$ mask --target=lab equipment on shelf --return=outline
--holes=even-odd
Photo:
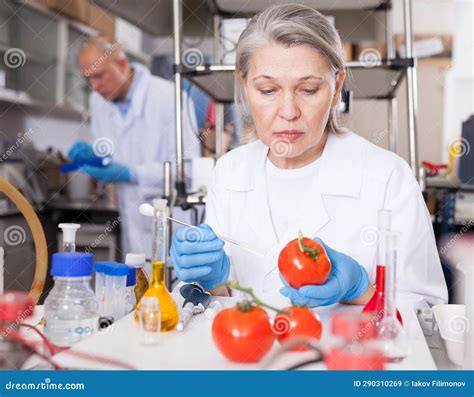
[[[98,305],[90,285],[93,264],[92,255],[88,253],[70,252],[52,254],[52,268],[51,273],[54,280],[54,286],[45,300],[44,305],[45,333],[52,342],[60,346],[69,346],[96,332],[98,325]]]

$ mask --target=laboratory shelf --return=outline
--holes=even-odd
[[[404,75],[405,70],[410,63],[410,59],[395,59],[387,61],[380,61],[369,66],[361,62],[348,62],[347,65],[348,72],[346,80],[346,87],[353,92],[354,99],[385,99],[392,98]],[[202,65],[192,69],[183,69],[182,74],[218,102],[232,102],[234,99],[234,73],[235,69],[234,65]]]
[[[376,10],[385,9],[390,6],[390,0],[301,0],[297,3],[309,6],[322,12],[329,12],[341,10]],[[225,16],[227,14],[232,16],[233,18],[238,17],[250,16],[265,9],[270,5],[269,0],[238,1],[232,0],[213,0],[211,3],[216,7],[216,11]],[[288,4],[288,0],[272,0],[271,4]]]
[[[109,12],[118,16],[149,33],[155,36],[164,36],[171,35],[173,31],[173,25],[172,0],[163,0],[159,1],[153,0],[129,0],[125,1],[107,0],[94,0],[92,1]],[[201,0],[183,0],[183,19],[186,23],[185,28],[191,28],[200,29],[202,35],[202,21],[207,21],[209,12],[231,18],[248,17],[274,4],[287,4],[289,0],[274,0],[270,2],[266,0],[209,0],[205,3]],[[390,7],[391,0],[300,0],[298,3],[307,5],[323,12],[332,12],[344,10],[382,10]]]

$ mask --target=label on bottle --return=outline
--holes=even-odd
[[[92,317],[92,318],[76,320],[71,320],[49,319],[45,318],[45,330],[50,339],[56,343],[74,343],[96,332],[98,328],[98,317]]]

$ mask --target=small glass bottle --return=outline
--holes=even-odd
[[[398,242],[399,234],[395,232],[387,232],[385,235],[386,257],[385,293],[384,306],[384,315],[378,326],[378,334],[381,345],[388,362],[398,362],[404,359],[408,353],[408,340],[406,332],[398,319],[396,315],[396,278],[398,255]]]
[[[139,312],[138,322],[139,330],[139,339],[140,343],[146,345],[155,344],[159,342],[161,330],[161,314],[159,301],[157,297],[144,297],[141,301],[141,306]]]
[[[92,255],[87,253],[69,252],[52,254],[52,268],[51,273],[54,280],[54,286],[46,298],[44,304],[45,334],[52,342],[60,346],[70,346],[97,331],[98,325],[98,305],[90,283],[93,265]]]
[[[139,254],[131,253],[126,254],[125,264],[130,266],[134,266],[136,269],[136,277],[135,296],[136,302],[139,302],[144,294],[149,288],[149,279],[145,271],[145,267],[146,257],[143,253]]]
[[[378,214],[378,229],[377,252],[376,275],[376,282],[375,286],[376,290],[374,294],[370,300],[362,310],[363,313],[369,313],[373,315],[375,320],[377,326],[383,317],[384,313],[385,287],[385,274],[386,270],[385,261],[386,257],[385,240],[385,233],[390,231],[391,225],[391,210],[380,210]],[[397,317],[401,324],[402,322],[402,317],[397,309]]]
[[[168,228],[167,211],[167,200],[157,199],[153,201],[155,212],[152,218],[152,275],[149,289],[145,293],[142,299],[152,297],[158,298],[161,312],[161,331],[165,332],[173,330],[176,326],[179,320],[179,313],[175,303],[165,284],[165,271]],[[135,320],[138,321],[141,302],[140,300],[135,311]]]

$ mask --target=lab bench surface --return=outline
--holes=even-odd
[[[114,369],[114,367],[76,357],[72,353],[77,352],[98,355],[123,362],[137,369],[150,370],[258,370],[268,363],[265,359],[261,362],[256,364],[236,364],[229,361],[220,354],[213,342],[211,331],[212,321],[201,314],[193,318],[184,332],[175,331],[162,334],[159,344],[145,346],[140,344],[137,337],[138,330],[131,313],[110,327],[78,343],[67,353],[60,353],[54,356],[54,361],[58,364],[69,368],[88,369]],[[413,308],[400,306],[399,309],[404,319],[405,328],[409,337],[410,352],[407,358],[400,363],[386,365],[387,369],[398,370],[433,370],[437,369],[420,324]],[[330,315],[336,310],[361,310],[358,306],[333,305],[329,307],[321,307],[316,310],[323,323],[323,334],[321,342],[323,347],[327,337]],[[311,353],[285,353],[283,357],[284,361],[273,362],[268,369],[283,369],[302,361],[302,355]],[[232,298],[218,298],[225,307],[236,303]],[[325,369],[324,364],[303,367],[309,369]],[[279,344],[275,343],[267,358],[276,352],[279,348]],[[179,308],[182,304],[182,298],[178,295],[173,296]]]

